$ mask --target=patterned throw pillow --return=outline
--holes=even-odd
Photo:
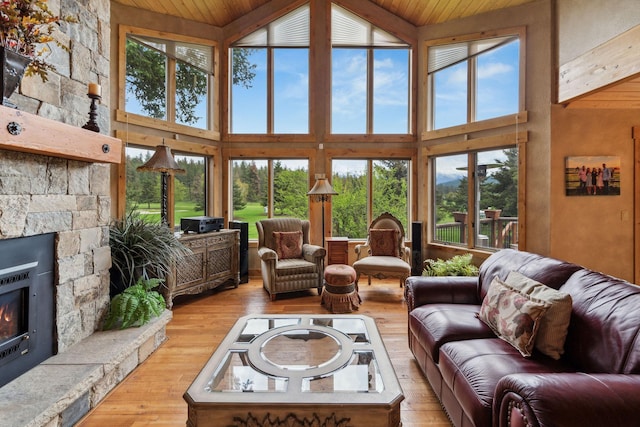
[[[478,318],[488,325],[499,337],[514,346],[525,357],[531,356],[541,319],[548,308],[548,304],[519,292],[496,277],[494,278],[482,303]]]
[[[279,259],[302,258],[302,252],[303,238],[302,231],[282,232],[277,232],[273,231],[273,236],[277,255]]]
[[[398,245],[399,233],[400,233],[398,229],[371,229],[369,232],[369,243],[372,256],[386,256],[399,257],[399,249]]]
[[[570,295],[556,290],[529,278],[515,271],[511,271],[507,277],[506,283],[521,292],[535,298],[546,302],[550,304],[549,308],[541,320],[535,343],[535,348],[552,358],[558,360],[564,352],[564,345],[569,327],[572,309],[572,299]]]

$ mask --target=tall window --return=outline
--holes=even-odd
[[[518,239],[518,168],[517,149],[514,147],[459,154],[437,156],[432,158],[432,170],[435,183],[433,217],[434,230],[433,231],[434,241],[462,246],[495,249],[516,247]]]
[[[335,134],[410,134],[410,78],[411,50],[408,44],[333,3],[332,8],[332,53],[331,132]]]
[[[142,147],[127,147],[126,148],[126,200],[127,212],[133,211],[143,217],[151,221],[160,222],[161,189],[160,173],[145,171],[137,171],[137,167],[147,162],[153,154],[155,150]],[[174,212],[174,228],[179,228],[181,218],[185,217],[206,215],[206,178],[207,174],[206,165],[206,157],[176,153],[174,157],[180,168],[184,169],[187,173],[174,176],[173,194],[174,206],[169,206]]]
[[[368,226],[374,218],[384,212],[389,212],[399,219],[405,230],[406,235],[409,231],[409,178],[410,161],[403,159],[374,160],[334,159],[332,163],[332,186],[339,195],[332,197],[332,235],[354,239],[366,239]]]
[[[309,134],[309,5],[304,5],[258,30],[233,43],[230,52],[231,81],[230,132],[238,134]]]
[[[430,129],[435,130],[508,115],[519,111],[520,75],[520,41],[518,35],[506,35],[487,39],[466,41],[449,44],[431,46],[428,51],[428,71],[431,89],[430,96]]]
[[[308,167],[308,159],[237,159],[231,161],[232,177],[232,194],[233,220],[249,222],[249,239],[257,239],[257,230],[254,224],[261,219],[271,217],[291,217],[303,219],[308,219],[309,203],[309,198],[307,194],[309,184]]]
[[[127,112],[171,123],[203,129],[210,129],[210,98],[213,75],[213,46],[161,38],[156,36],[128,33],[126,37],[125,56],[126,66],[124,107]]]

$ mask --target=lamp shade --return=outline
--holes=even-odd
[[[138,171],[149,171],[183,174],[187,172],[179,167],[172,154],[169,146],[165,145],[158,145],[154,154],[146,163],[137,168]]]
[[[306,194],[309,196],[317,196],[334,195],[339,194],[333,189],[331,185],[325,177],[317,178],[315,183],[311,190]]]

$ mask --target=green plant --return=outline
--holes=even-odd
[[[437,260],[429,259],[424,261],[425,266],[422,276],[478,276],[478,267],[472,264],[472,254],[468,253],[461,255],[457,255],[447,260],[443,260],[439,258]]]
[[[140,278],[135,285],[129,287],[119,294],[112,298],[110,305],[109,312],[105,321],[105,329],[113,329],[116,327],[123,329],[135,326],[141,326],[149,322],[152,318],[160,315],[165,310],[165,301],[162,295],[153,289],[160,285],[164,281],[161,279],[144,279]]]
[[[38,74],[45,83],[48,71],[55,71],[55,66],[46,63],[41,57],[50,50],[45,44],[52,42],[64,50],[69,51],[68,47],[54,38],[53,34],[59,22],[75,23],[79,21],[73,16],[60,16],[54,15],[47,5],[47,0],[1,0],[0,5],[0,46],[19,53],[32,59],[31,63],[27,66],[25,74],[29,76]]]
[[[141,278],[146,279],[154,277],[159,278],[164,278],[170,273],[172,264],[192,252],[182,244],[170,228],[158,222],[150,222],[142,218],[132,211],[124,218],[111,223],[109,241],[111,248],[112,267],[111,272],[111,295],[113,296],[132,286]]]

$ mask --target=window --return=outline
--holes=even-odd
[[[430,84],[429,128],[435,130],[500,117],[518,112],[520,108],[520,85],[522,84],[520,76],[520,37],[516,35],[506,35],[487,39],[463,41],[450,44],[435,45],[428,48],[428,72]]]
[[[332,8],[332,53],[331,132],[335,134],[410,134],[410,109],[409,105],[411,50],[408,44],[333,3]]]
[[[236,159],[231,162],[232,175],[231,179],[232,191],[233,220],[249,222],[249,239],[258,239],[255,223],[261,219],[272,217],[291,217],[303,219],[307,219],[309,210],[309,199],[307,193],[309,189],[308,159]]]
[[[212,114],[210,110],[213,78],[213,45],[201,44],[179,40],[180,35],[171,40],[141,30],[127,29],[125,45],[125,56],[126,70],[123,83],[125,95],[123,106],[126,112],[169,123],[207,130],[211,129],[211,120]]]
[[[206,215],[207,166],[206,157],[202,156],[189,154],[175,153],[175,159],[179,166],[187,172],[184,174],[176,174],[174,184],[174,215],[176,228],[180,226],[180,219],[184,217],[201,216]]]
[[[508,248],[518,244],[518,164],[517,149],[512,147],[466,153],[435,156],[431,159],[433,178],[435,183],[433,217],[433,240],[437,242],[470,247],[493,249]]]
[[[161,188],[160,173],[145,171],[137,171],[137,167],[146,163],[153,154],[155,150],[142,147],[128,147],[126,149],[126,206],[127,212],[133,211],[146,219],[156,222],[160,222]],[[174,206],[169,206],[174,212],[174,228],[179,229],[181,217],[200,216],[205,215],[206,209],[206,180],[207,172],[206,168],[207,160],[205,156],[189,155],[176,153],[174,157],[179,166],[187,172],[183,174],[176,174],[174,178],[173,193]]]
[[[230,133],[241,134],[309,134],[309,6],[305,5],[270,23],[266,26],[233,43],[230,52],[231,82],[230,99]]]
[[[332,164],[332,186],[338,195],[332,197],[332,235],[357,239],[365,239],[367,235],[367,229],[372,220],[384,212],[389,212],[399,219],[405,230],[405,235],[409,234],[409,178],[410,161],[403,159],[369,160],[363,159],[333,159]]]

